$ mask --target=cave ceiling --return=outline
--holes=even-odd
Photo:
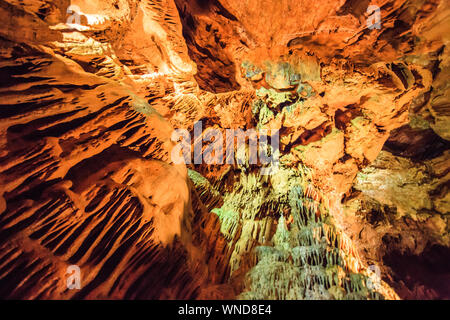
[[[0,0],[0,251],[0,299],[450,299],[450,81],[450,6],[447,0],[69,0]],[[219,140],[238,130],[247,133],[256,132],[261,149],[261,135],[268,134],[271,146],[268,157],[276,160],[276,170],[269,170],[258,152],[258,162],[237,161],[252,150],[235,148],[233,136],[230,159],[228,144]],[[67,273],[75,266],[83,274],[80,287],[68,286]],[[173,159],[180,146],[179,133],[188,140],[187,157],[181,162]],[[218,164],[207,160],[218,141],[223,146],[212,154],[227,159]],[[213,131],[215,138],[204,144]]]

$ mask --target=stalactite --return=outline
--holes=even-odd
[[[328,214],[325,206],[321,206],[319,201],[324,200],[311,185],[302,183],[308,187],[303,188],[298,184],[288,191],[288,200],[285,204],[289,206],[293,221],[289,231],[286,222],[284,212],[281,212],[276,231],[272,239],[274,247],[260,246],[255,248],[257,264],[246,274],[246,290],[239,297],[243,299],[250,299],[256,297],[262,297],[268,299],[290,298],[295,299],[372,299],[381,298],[366,287],[366,275],[346,271],[349,261],[358,261],[349,239],[335,230],[333,225],[329,225],[326,218]],[[298,287],[290,285],[293,280]]]

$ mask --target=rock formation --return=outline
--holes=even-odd
[[[450,299],[450,100],[450,6],[446,0],[327,0],[314,2],[303,0],[20,0],[0,0],[0,124],[0,299]],[[230,156],[227,142],[209,139],[211,131],[226,137],[230,129],[256,133],[261,150],[261,133],[268,133],[265,153],[278,159],[275,170],[268,163],[247,161],[252,152],[250,136],[240,149],[233,136]],[[80,288],[70,288],[68,270],[75,265],[80,269]],[[189,138],[184,163],[173,160],[183,139]],[[213,146],[214,156],[233,161],[208,161]],[[277,149],[268,145],[279,138]]]

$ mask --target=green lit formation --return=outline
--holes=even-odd
[[[260,174],[259,168],[253,168],[246,163],[229,170],[226,183],[221,181],[215,183],[216,189],[205,178],[190,169],[189,174],[201,199],[212,213],[218,216],[221,224],[220,232],[227,242],[230,251],[229,270],[229,281],[238,278],[243,280],[244,285],[237,299],[259,299],[263,300],[280,299],[310,300],[335,299],[359,300],[364,299],[384,299],[382,295],[375,290],[365,274],[351,272],[355,269],[352,261],[357,260],[343,236],[336,228],[324,197],[313,187],[310,169],[301,164],[292,164],[282,159],[279,170],[274,174],[266,176]],[[256,98],[252,105],[252,113],[258,130],[270,127],[269,121],[281,122],[295,110],[301,114],[304,110],[304,101],[315,94],[310,85],[301,81],[315,81],[320,71],[311,64],[295,61],[290,63],[283,62],[272,64],[268,63],[261,69],[246,61],[243,65],[246,76],[253,81],[260,81],[264,76],[271,89],[262,87],[256,91]],[[319,141],[304,145],[299,145],[294,148],[300,154],[306,153],[315,146],[326,142],[341,133],[337,128]],[[355,118],[351,124],[357,128],[364,119]],[[213,209],[212,203],[221,204]]]
[[[323,203],[317,200],[317,194],[311,186],[309,179],[310,174],[307,168],[301,166],[296,169],[281,167],[278,173],[271,176],[261,176],[256,173],[240,173],[231,192],[223,192],[223,206],[212,210],[218,217],[221,223],[220,231],[229,244],[229,248],[233,251],[230,260],[230,280],[236,275],[244,273],[244,289],[237,299],[293,299],[297,300],[328,299],[383,299],[382,295],[371,289],[370,283],[365,275],[351,272],[347,262],[349,254],[341,249],[341,237],[334,227],[332,219]],[[190,175],[197,186],[205,183],[199,174],[191,172]]]
[[[258,263],[246,274],[246,290],[238,298],[243,299],[286,299],[303,300],[346,299],[352,300],[373,299],[379,299],[383,298],[380,294],[370,289],[370,283],[364,275],[346,271],[345,254],[339,247],[339,237],[335,232],[333,226],[327,224],[322,216],[317,216],[313,200],[304,197],[301,187],[297,186],[289,191],[289,204],[293,221],[288,231],[284,216],[280,216],[276,231],[272,239],[273,245],[256,247],[255,252]],[[325,224],[329,228],[324,228]]]

